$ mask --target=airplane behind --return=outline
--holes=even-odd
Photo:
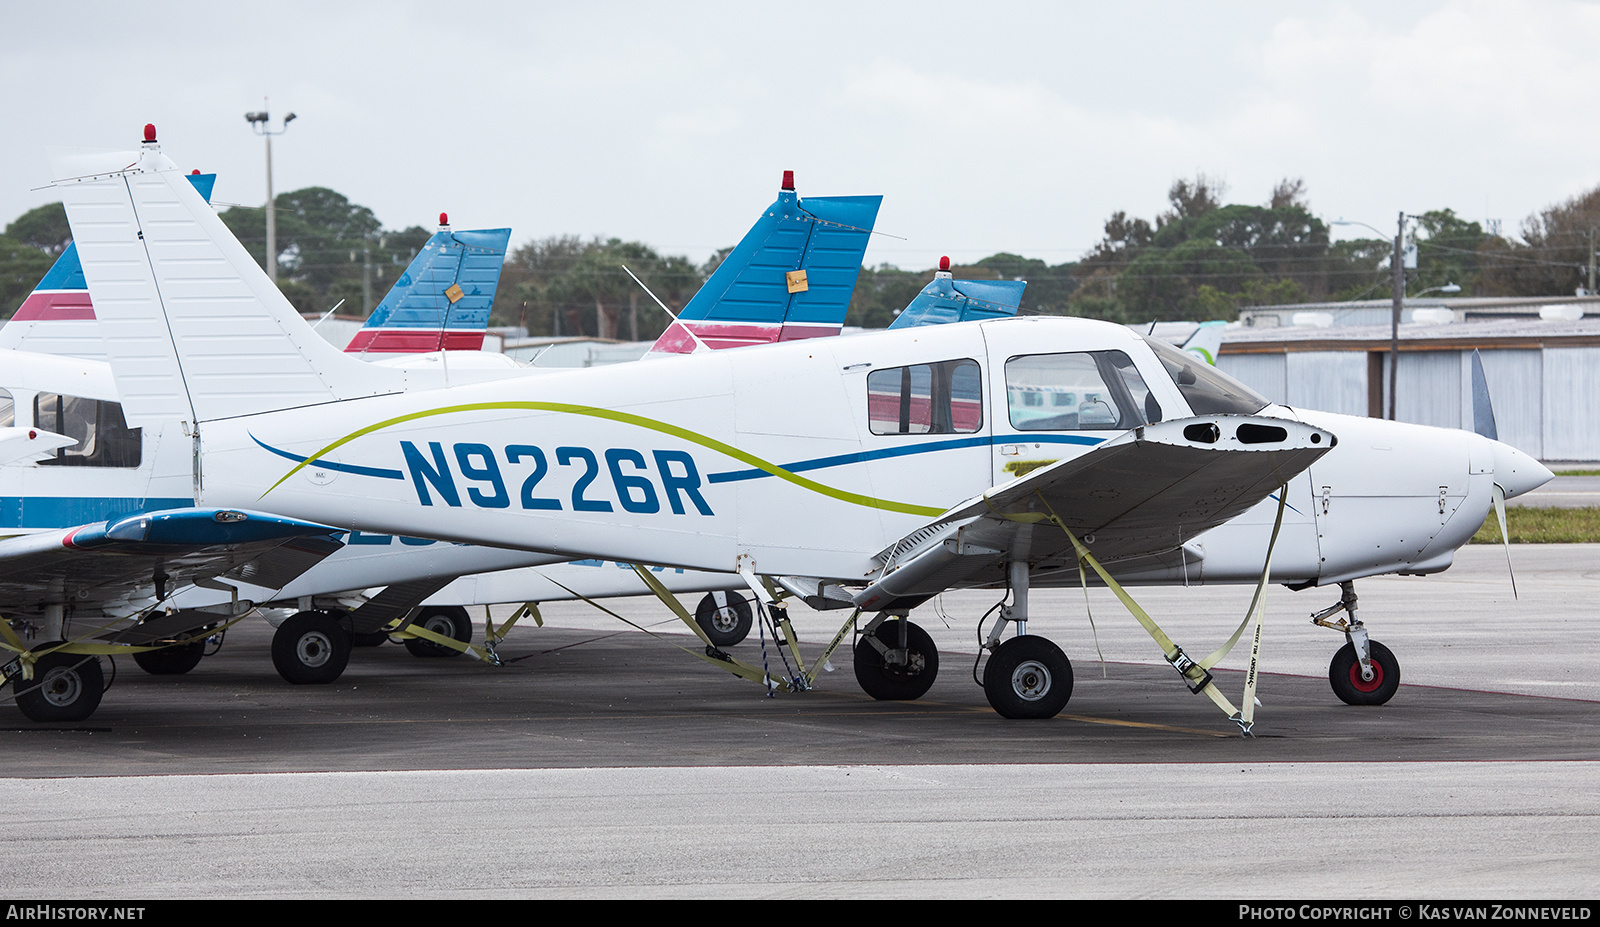
[[[1355,578],[1445,570],[1496,501],[1542,485],[1550,472],[1511,447],[1478,434],[1276,406],[1184,352],[1112,324],[1062,317],[992,320],[698,354],[666,364],[623,365],[413,391],[367,366],[285,332],[259,269],[152,144],[134,156],[59,170],[90,286],[107,303],[112,368],[129,407],[194,423],[196,499],[205,504],[266,506],[270,511],[339,527],[517,547],[567,559],[598,558],[816,582],[870,613],[855,649],[857,680],[876,698],[917,698],[933,682],[938,656],[908,612],[945,588],[1007,588],[1010,602],[988,639],[984,691],[1006,717],[1053,717],[1070,697],[1071,663],[1052,643],[1025,632],[1029,585],[1078,582],[1080,562],[1109,582],[1281,582],[1295,589],[1340,584],[1342,599],[1318,619],[1347,637],[1329,669],[1338,697],[1354,704],[1387,702],[1399,680],[1399,665],[1355,617]],[[224,363],[238,347],[215,332],[234,332],[272,360],[281,388],[268,395]],[[1225,705],[1208,672],[1169,641],[1161,648],[1188,685]],[[1248,731],[1250,703],[1232,715]],[[171,341],[130,336],[170,330]]]

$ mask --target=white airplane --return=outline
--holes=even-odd
[[[410,611],[419,598],[465,572],[553,560],[521,551],[461,547],[425,539],[350,532],[348,547],[281,588],[250,581],[281,573],[235,572],[226,587],[213,583],[160,597],[148,579],[122,577],[116,595],[100,589],[95,597],[65,594],[47,583],[16,579],[8,600],[18,618],[34,618],[29,605],[55,609],[45,636],[60,638],[66,612],[111,621],[147,613],[158,597],[169,615],[116,635],[117,644],[73,645],[76,652],[130,652],[148,672],[185,672],[199,662],[204,642],[145,651],[135,647],[213,625],[251,605],[281,600],[326,610],[346,599],[364,623],[376,628]],[[684,326],[743,324],[745,340],[783,340],[837,333],[880,197],[798,198],[787,173],[784,191],[681,315]],[[106,365],[18,356],[7,365],[9,391],[0,389],[8,422],[12,394],[25,410],[41,395],[56,395],[95,418],[71,438],[14,427],[0,433],[0,463],[27,464],[57,452],[69,463],[83,463],[94,444],[119,435],[127,458],[73,467],[35,499],[24,496],[29,479],[39,488],[35,467],[0,472],[32,517],[4,522],[18,535],[129,511],[188,507],[193,498],[153,496],[150,486],[172,484],[189,491],[191,465],[181,445],[126,426]],[[441,346],[477,347],[460,339],[481,336],[509,230],[452,233],[442,213],[441,226],[346,351],[388,357],[378,363],[421,376],[488,376],[530,373],[474,351],[414,354]],[[97,322],[73,245],[0,335],[5,348],[35,347],[79,358],[104,357]],[[332,681],[349,651],[343,632],[323,634],[320,621],[309,631],[281,633],[274,646],[275,664],[291,681]],[[424,653],[456,654],[442,645],[471,638],[464,608],[434,604],[421,612],[405,643],[438,648]],[[42,710],[24,698],[23,709],[38,718],[87,717],[99,700],[98,686],[61,685]],[[457,581],[476,593],[527,593],[528,579],[503,572]],[[581,565],[552,573],[592,595],[612,594],[614,570],[599,581]],[[723,613],[749,624],[749,608],[723,597],[705,623],[714,637]],[[726,589],[727,577],[666,576],[669,586]],[[385,583],[396,583],[369,601],[359,590]],[[801,285],[786,284],[784,266],[800,270]],[[71,384],[64,387],[29,373],[37,368]],[[204,196],[213,177],[190,176]],[[116,599],[116,607],[101,608],[101,599]]]
[[[777,345],[424,390],[286,328],[282,297],[166,158],[150,144],[140,151],[66,165],[59,183],[106,333],[112,368],[130,415],[181,420],[192,430],[195,496],[202,505],[247,505],[340,528],[515,547],[565,560],[596,558],[742,574],[756,591],[766,576],[871,613],[855,649],[857,679],[877,698],[915,698],[931,686],[938,654],[907,613],[945,588],[1007,588],[1012,602],[990,636],[984,687],[991,704],[1006,717],[1051,717],[1070,697],[1071,663],[1051,642],[1024,633],[1030,585],[1078,582],[1082,562],[1110,583],[1281,582],[1295,588],[1340,584],[1341,600],[1318,619],[1347,636],[1329,671],[1336,694],[1350,703],[1383,703],[1394,693],[1400,666],[1355,617],[1354,579],[1383,573],[1443,571],[1495,503],[1543,484],[1550,472],[1515,449],[1477,434],[1275,406],[1187,354],[1118,326],[1076,318],[1007,319]],[[1248,731],[1252,706],[1232,710],[1205,669],[1153,628],[1168,658],[1193,690],[1206,692]]]

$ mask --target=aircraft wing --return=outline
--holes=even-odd
[[[197,508],[142,513],[89,525],[0,539],[0,598],[18,613],[29,614],[42,603],[69,599],[107,603],[149,600],[196,581],[231,575],[259,584],[259,576],[286,581],[343,546],[331,528],[303,521],[229,509]]]
[[[1104,564],[1172,552],[1197,535],[1250,509],[1333,447],[1337,440],[1330,433],[1299,422],[1258,416],[1223,415],[1185,419],[1139,427],[1070,460],[1059,461],[957,506],[879,554],[880,570],[875,580],[853,598],[856,605],[870,611],[909,607],[947,588],[1000,583],[1013,559],[1041,567],[1073,564],[1075,556],[1070,539],[1049,519],[1053,513]]]

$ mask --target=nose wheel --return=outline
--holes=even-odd
[[[1336,652],[1330,663],[1329,680],[1334,693],[1344,702],[1351,705],[1382,705],[1389,701],[1396,693],[1400,680],[1400,668],[1397,660],[1389,649],[1379,642],[1369,640],[1370,656],[1370,673],[1364,673],[1354,645],[1348,642]]]

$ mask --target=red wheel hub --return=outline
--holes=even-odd
[[[1350,683],[1355,690],[1365,693],[1375,692],[1381,687],[1384,677],[1382,665],[1374,659],[1371,664],[1373,675],[1370,681],[1363,679],[1361,664],[1358,660],[1352,664],[1350,671]]]

